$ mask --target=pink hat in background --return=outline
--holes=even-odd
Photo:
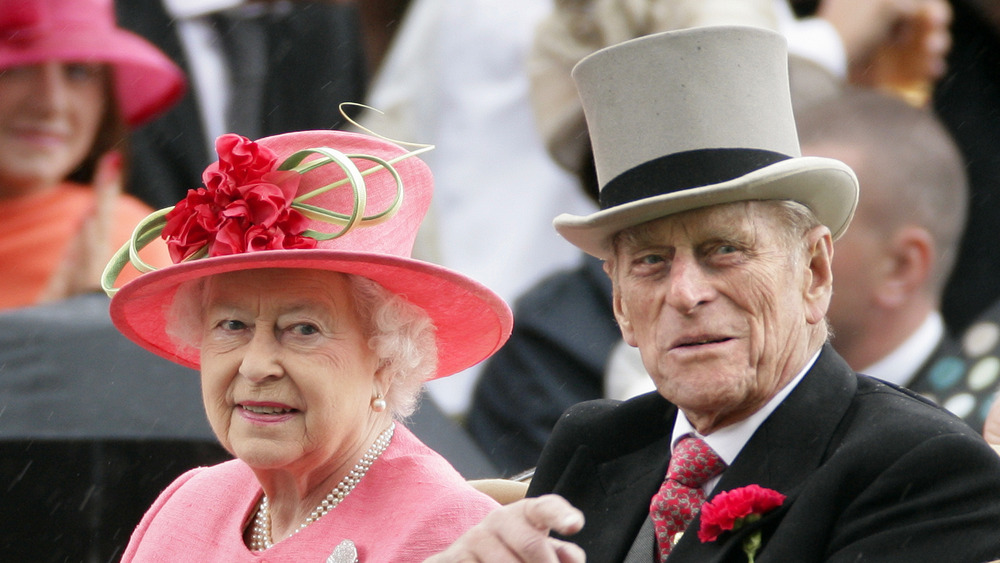
[[[51,61],[106,63],[113,68],[116,99],[128,124],[134,126],[144,123],[170,107],[184,94],[186,83],[183,73],[174,63],[153,45],[137,35],[116,26],[112,0],[0,0],[0,71],[12,67]]]
[[[203,172],[204,187],[192,191],[174,207],[154,213],[136,228],[132,243],[136,248],[163,236],[176,264],[140,275],[116,292],[112,287],[123,265],[131,260],[142,271],[147,270],[129,246],[123,247],[104,273],[104,288],[112,295],[111,318],[122,333],[150,351],[188,367],[198,367],[199,351],[179,343],[168,334],[170,308],[181,283],[231,271],[268,268],[318,269],[359,275],[373,280],[426,311],[435,326],[438,351],[438,377],[449,375],[478,363],[496,351],[508,338],[513,324],[510,309],[495,293],[473,280],[444,267],[410,258],[417,231],[429,207],[433,186],[430,170],[416,155],[391,142],[368,135],[338,131],[305,131],[273,136],[253,142],[236,135],[224,135],[215,143],[220,159]]]

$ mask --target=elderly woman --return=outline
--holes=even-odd
[[[219,161],[204,171],[204,187],[192,191],[176,207],[150,215],[106,270],[104,283],[111,293],[118,270],[129,261],[148,271],[133,250],[162,235],[176,264],[141,275],[112,296],[111,315],[117,327],[135,342],[178,363],[200,369],[206,415],[219,440],[237,459],[182,475],[155,502],[133,534],[123,561],[420,561],[441,550],[498,505],[471,487],[444,459],[421,443],[401,422],[412,411],[423,381],[455,373],[489,356],[506,340],[512,324],[509,309],[493,292],[460,274],[409,258],[416,232],[429,204],[433,181],[426,166],[412,153],[390,142],[360,134],[321,131],[284,134],[254,142],[231,134],[218,139]]]
[[[0,309],[27,306],[98,290],[101,270],[116,248],[129,238],[134,224],[153,210],[135,198],[121,193],[129,129],[169,109],[183,93],[185,84],[182,73],[165,55],[140,37],[115,26],[112,0],[0,0],[0,214],[5,218],[0,237]],[[157,265],[170,264],[165,246],[147,248],[144,258]]]

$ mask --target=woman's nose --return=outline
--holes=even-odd
[[[259,382],[272,377],[280,377],[284,374],[280,358],[281,350],[279,341],[271,331],[258,329],[254,331],[253,336],[245,347],[245,352],[240,365],[239,373],[251,381]]]
[[[35,99],[38,106],[50,112],[56,112],[66,107],[70,96],[68,80],[63,63],[53,62],[46,62],[38,65],[33,75],[36,85],[34,89],[37,93]]]

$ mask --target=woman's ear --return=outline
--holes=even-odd
[[[380,391],[384,395],[387,393],[393,382],[394,371],[389,369],[390,363],[386,358],[381,358],[374,373],[374,387],[376,391]]]

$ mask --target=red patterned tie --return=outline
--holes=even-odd
[[[650,514],[654,524],[659,550],[659,561],[664,561],[672,548],[675,535],[683,532],[697,514],[705,499],[701,486],[707,481],[721,473],[725,468],[725,464],[706,442],[688,434],[678,442],[673,451],[666,477],[658,492],[653,496],[650,506]]]

